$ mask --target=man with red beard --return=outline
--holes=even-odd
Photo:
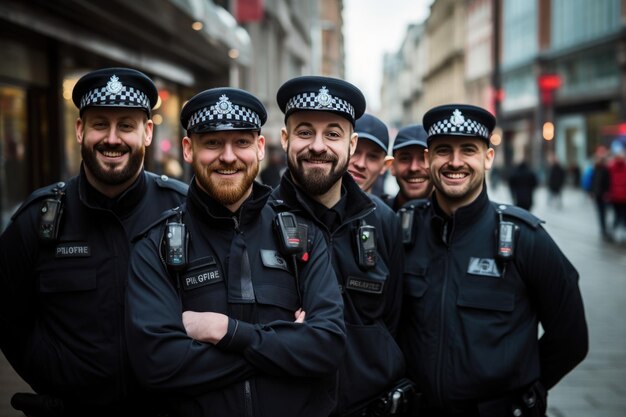
[[[79,175],[34,192],[14,215],[10,224],[0,238],[0,345],[4,354],[17,372],[40,396],[18,394],[12,403],[29,415],[39,415],[35,408],[37,404],[48,407],[41,415],[83,416],[140,415],[157,414],[140,389],[131,371],[126,352],[127,343],[124,328],[125,290],[132,238],[155,220],[162,211],[178,205],[184,200],[187,185],[143,170],[145,152],[153,137],[151,110],[157,102],[158,94],[154,83],[143,73],[129,68],[107,68],[88,73],[75,84],[72,97],[80,112],[76,124],[76,135],[83,159]]]
[[[257,98],[243,90],[232,88],[215,88],[198,93],[181,110],[181,123],[188,133],[182,140],[185,161],[192,165],[195,175],[190,185],[187,205],[171,211],[137,243],[131,261],[128,289],[127,319],[131,361],[141,382],[163,394],[169,415],[186,417],[201,416],[327,416],[335,404],[336,371],[345,350],[345,330],[341,298],[325,241],[319,230],[276,205],[267,204],[272,188],[254,181],[265,153],[265,140],[260,130],[267,117],[265,108]]]
[[[401,342],[406,357],[409,376],[417,382],[423,395],[418,416],[500,417],[505,416],[545,416],[546,393],[584,358],[588,349],[588,336],[577,271],[542,227],[540,220],[521,208],[489,202],[484,175],[492,166],[496,152],[490,146],[490,136],[495,124],[495,116],[480,107],[459,104],[435,107],[424,114],[423,123],[428,135],[427,163],[434,186],[431,204],[422,221],[415,228],[414,266],[406,270],[405,296]],[[539,323],[545,332],[538,337]]]
[[[285,126],[281,131],[281,143],[287,153],[288,167],[272,197],[309,219],[322,230],[328,244],[338,281],[333,284],[341,289],[345,307],[344,311],[347,335],[347,350],[339,368],[339,402],[332,416],[357,416],[390,415],[391,411],[400,412],[401,407],[394,409],[392,404],[405,401],[400,392],[394,397],[395,387],[404,374],[404,358],[394,338],[398,326],[402,288],[402,275],[403,255],[398,221],[389,207],[379,199],[374,202],[358,185],[347,170],[350,158],[356,150],[358,136],[355,132],[355,122],[364,112],[366,103],[361,91],[350,83],[334,78],[314,76],[302,76],[287,81],[278,90],[277,103],[285,115]]]

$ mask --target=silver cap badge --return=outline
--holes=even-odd
[[[455,110],[454,110],[453,114],[450,119],[450,121],[454,126],[458,126],[462,125],[465,121],[465,119],[461,112],[457,109]]]
[[[107,84],[106,88],[109,93],[114,95],[119,93],[123,88],[123,84],[120,82],[118,77],[114,75],[112,75],[110,79],[107,83]]]

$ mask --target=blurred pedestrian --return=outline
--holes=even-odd
[[[568,168],[568,169],[572,187],[575,188],[579,188],[581,185],[581,171],[580,167],[576,161],[575,161],[571,163],[570,164]]]
[[[350,159],[357,146],[358,136],[354,131],[356,122],[362,115],[366,106],[365,98],[357,87],[341,79],[317,76],[303,76],[289,80],[281,86],[277,93],[278,105],[285,115],[285,126],[281,131],[281,139],[288,158],[288,169],[283,176],[280,185],[273,193],[274,198],[312,221],[323,230],[331,252],[339,287],[342,291],[347,335],[347,352],[338,370],[338,405],[332,416],[375,416],[383,410],[388,410],[397,385],[404,385],[405,361],[395,339],[399,321],[403,284],[402,278],[403,260],[401,229],[395,213],[379,199],[365,193],[347,171]]]
[[[611,234],[607,232],[606,217],[607,207],[610,196],[611,182],[610,174],[607,165],[607,154],[606,150],[598,149],[595,154],[590,178],[589,193],[595,204],[601,235],[604,240],[611,240]]]
[[[124,324],[125,292],[132,238],[139,234],[165,210],[181,204],[187,192],[187,184],[144,171],[144,156],[153,136],[151,110],[157,103],[158,93],[154,82],[141,72],[127,68],[107,68],[91,72],[79,79],[73,90],[72,99],[80,111],[75,126],[76,139],[81,148],[82,162],[78,176],[36,191],[23,203],[0,239],[0,347],[12,366],[39,396],[16,396],[16,404],[28,415],[39,415],[34,405],[46,405],[42,415],[81,416],[156,415],[156,405],[139,386],[128,361],[126,336]]]
[[[405,255],[405,294],[400,336],[410,378],[417,382],[422,394],[419,410],[411,415],[423,417],[502,417],[509,416],[544,417],[547,406],[547,391],[553,387],[586,356],[588,349],[588,334],[577,271],[541,225],[541,221],[528,212],[511,205],[496,204],[489,200],[485,180],[486,173],[493,165],[495,154],[489,140],[496,121],[493,115],[480,107],[458,104],[438,106],[425,113],[423,121],[428,134],[428,164],[434,189],[425,220],[414,225],[415,239]],[[539,324],[544,330],[538,339]]]
[[[515,166],[510,175],[508,181],[514,204],[523,209],[530,211],[532,207],[534,191],[538,184],[538,180],[536,175],[529,166],[526,160],[522,160],[519,164]]]
[[[614,240],[620,242],[626,239],[626,165],[625,154],[626,152],[623,148],[617,151],[612,161],[608,164],[608,168],[610,179],[609,198],[614,210],[614,217],[612,234]]]
[[[384,199],[396,212],[410,200],[427,200],[432,190],[432,185],[425,159],[426,141],[426,132],[421,124],[412,124],[403,127],[399,130],[394,141],[393,148],[393,162],[391,166],[391,172],[394,176],[399,187],[399,191],[395,197],[387,196]]]
[[[553,154],[550,154],[548,159],[549,163],[547,183],[548,193],[548,204],[557,208],[563,208],[562,194],[562,190],[565,184],[566,176],[566,171],[562,166],[557,156]]]
[[[176,417],[301,416],[326,417],[336,404],[336,370],[343,358],[345,346],[345,330],[342,301],[324,238],[313,225],[268,203],[272,189],[255,181],[266,148],[261,129],[267,117],[265,108],[258,99],[246,91],[233,88],[213,88],[199,93],[187,102],[181,112],[181,123],[187,134],[182,140],[184,160],[193,167],[194,175],[186,204],[164,214],[136,245],[130,261],[127,316],[130,359],[142,384],[157,390],[167,400],[169,415]]]
[[[384,122],[375,116],[366,113],[357,120],[355,124],[355,131],[358,135],[357,145],[354,153],[350,158],[348,171],[362,190],[367,193],[372,193],[373,187],[378,179],[382,177],[385,172],[392,161],[392,158],[387,158],[389,139],[388,129]]]

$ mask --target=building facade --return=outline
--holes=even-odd
[[[6,225],[11,214],[28,194],[35,189],[78,173],[81,159],[74,128],[78,112],[71,100],[72,87],[82,75],[96,68],[122,66],[134,67],[154,79],[159,90],[159,101],[154,112],[155,134],[146,156],[146,168],[157,173],[164,172],[188,180],[191,174],[188,166],[181,161],[180,140],[185,132],[180,128],[179,113],[186,100],[198,92],[208,88],[227,85],[247,89],[262,99],[270,115],[264,131],[269,143],[278,143],[283,120],[275,99],[276,90],[286,80],[297,75],[318,73],[339,77],[344,75],[342,0],[317,0],[304,2],[297,0],[147,0],[140,2],[81,0],[54,2],[43,0],[0,0],[0,214],[0,231]],[[169,172],[172,160],[179,170]]]

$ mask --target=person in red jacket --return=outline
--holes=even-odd
[[[620,241],[620,226],[626,228],[626,164],[625,155],[626,151],[622,147],[616,154],[614,158],[609,164],[610,183],[609,192],[609,201],[613,206],[614,212],[613,233],[615,241]],[[626,229],[624,234],[626,238]]]

